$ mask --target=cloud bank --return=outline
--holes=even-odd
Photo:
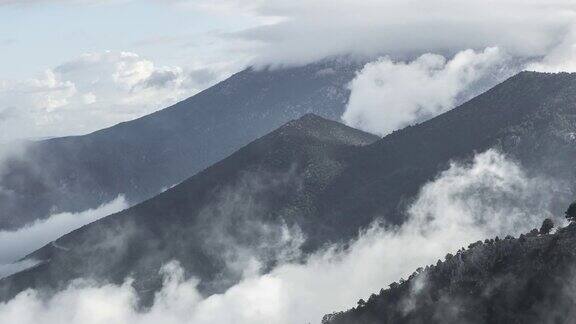
[[[41,73],[31,80],[0,80],[0,140],[5,141],[15,138],[57,136],[85,133],[150,113],[196,93],[247,64],[278,67],[307,64],[328,57],[344,55],[365,60],[388,61],[414,67],[418,62],[437,60],[426,64],[437,65],[442,55],[449,64],[456,58],[471,50],[478,54],[494,47],[511,58],[507,64],[530,62],[525,68],[540,71],[576,71],[576,3],[571,0],[463,0],[368,0],[364,1],[346,0],[245,0],[180,0],[162,1],[154,0],[155,5],[174,6],[193,15],[204,11],[231,19],[237,16],[252,17],[254,27],[238,31],[224,29],[205,35],[215,44],[213,56],[219,58],[208,68],[184,68],[177,66],[157,66],[154,62],[130,52],[114,51],[89,53]],[[104,2],[110,6],[135,1],[125,0],[66,1],[61,0],[29,0],[27,4],[39,3],[80,6]],[[437,110],[448,101],[446,91],[441,91],[442,100],[422,110]],[[367,129],[378,128],[377,133],[386,133],[395,127],[387,125],[368,125]],[[365,119],[353,109],[345,118],[360,123]],[[403,79],[410,77],[410,69],[402,69],[395,69],[396,77]],[[413,109],[403,112],[399,106],[392,108],[400,112],[399,120],[414,113]],[[422,66],[422,73],[433,70],[434,66]],[[412,90],[422,95],[420,87]],[[16,4],[9,0],[0,4]],[[507,67],[516,72],[517,66]],[[502,79],[496,78],[491,86]],[[171,35],[158,35],[165,38]]]
[[[402,277],[406,277],[419,266],[429,264],[471,242],[497,235],[517,235],[539,225],[543,218],[550,216],[549,206],[557,186],[541,178],[527,176],[518,165],[498,152],[491,150],[477,156],[469,163],[454,163],[436,179],[423,187],[418,197],[408,211],[410,219],[401,227],[389,227],[384,224],[375,224],[347,246],[333,246],[309,256],[302,263],[288,262],[277,266],[268,273],[249,276],[223,293],[204,297],[197,292],[197,280],[184,280],[183,272],[176,263],[167,264],[162,271],[165,279],[162,290],[157,293],[153,307],[143,311],[136,310],[137,295],[129,280],[122,286],[102,285],[85,281],[77,281],[67,289],[46,300],[32,290],[20,294],[12,300],[0,305],[0,322],[28,323],[165,323],[309,323],[319,322],[323,314],[353,306],[357,300]]]
[[[511,75],[515,71],[505,67],[510,57],[497,48],[488,48],[481,52],[470,50],[460,52],[449,60],[438,54],[425,54],[410,62],[395,62],[386,56],[374,62],[366,64],[350,84],[351,93],[347,107],[342,119],[347,125],[380,135],[384,135],[415,122],[423,121],[447,111],[463,101],[485,90],[481,81],[487,81],[491,85]]]
[[[574,27],[568,35],[558,46],[553,49],[540,61],[534,62],[528,65],[527,69],[535,71],[556,73],[561,72],[576,72],[576,27]]]
[[[81,134],[107,127],[122,121],[130,120],[166,107],[194,94],[215,82],[219,76],[213,71],[206,69],[185,70],[177,66],[157,66],[151,61],[131,52],[119,52],[106,51],[84,54],[79,57],[47,70],[30,80],[0,81],[0,141],[4,142],[15,139]]]
[[[29,260],[22,262],[12,263],[39,248],[76,229],[101,218],[120,211],[128,207],[128,204],[122,195],[110,202],[102,205],[98,208],[92,209],[77,213],[64,213],[52,215],[46,219],[37,221],[24,227],[14,231],[0,231],[0,278],[16,271],[14,269],[32,265]]]
[[[150,0],[159,5],[174,6],[197,14],[200,10],[230,18],[234,16],[251,17],[257,26],[240,31],[217,31],[223,43],[233,44],[236,55],[246,52],[256,57],[255,64],[289,65],[310,63],[329,56],[352,54],[373,57],[388,55],[394,58],[410,59],[429,52],[450,56],[465,49],[480,50],[487,47],[499,47],[515,56],[528,57],[542,57],[561,47],[570,38],[576,26],[576,4],[571,0],[415,0],[411,1],[395,0],[312,0]],[[1,0],[0,5],[33,4],[88,5],[98,3],[105,3],[111,5],[138,2],[134,0]],[[231,48],[225,45],[221,48],[228,52]]]
[[[246,3],[233,0],[214,1],[224,8],[242,8],[256,16],[282,17],[277,23],[265,25],[241,32],[237,36],[261,44],[257,62],[265,64],[302,64],[333,55],[354,54],[366,56],[390,55],[395,58],[409,58],[429,52],[451,55],[466,49],[480,49],[497,46],[516,56],[527,57],[545,56],[562,43],[575,25],[576,5],[572,0],[543,1],[539,0],[491,0],[487,1],[475,0],[462,1],[452,0],[417,0],[413,1],[391,0],[369,0],[360,2],[351,0],[324,0],[308,1],[302,0],[290,1],[286,0],[268,1],[253,0]]]

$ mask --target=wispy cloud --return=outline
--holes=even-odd
[[[259,323],[318,323],[324,314],[350,307],[360,298],[364,298],[379,288],[408,275],[418,267],[428,264],[474,241],[497,235],[517,235],[539,225],[543,218],[551,216],[548,211],[557,186],[545,179],[527,176],[521,167],[498,152],[490,150],[477,156],[469,163],[454,163],[435,180],[425,185],[409,211],[410,219],[401,227],[388,227],[383,224],[376,224],[346,246],[333,246],[309,256],[302,262],[288,262],[279,265],[266,274],[255,273],[228,289],[225,293],[204,297],[196,290],[198,280],[184,280],[184,273],[177,263],[170,263],[163,268],[164,282],[162,290],[157,293],[152,307],[143,311],[136,309],[137,294],[129,280],[123,286],[103,285],[79,280],[67,289],[46,300],[34,291],[24,292],[5,304],[0,304],[0,322],[28,323],[158,323]]]
[[[64,213],[52,215],[46,219],[37,221],[17,230],[11,231],[0,231],[0,265],[7,266],[37,249],[78,228],[106,216],[125,209],[128,205],[123,196],[119,196],[118,198],[95,209],[92,209],[77,213]]]
[[[439,54],[425,54],[410,62],[397,62],[385,57],[366,65],[350,84],[351,95],[345,112],[342,117],[343,121],[350,126],[381,135],[386,135],[391,132],[417,122],[423,121],[447,111],[456,105],[486,89],[477,81],[489,78],[488,86],[510,76],[518,70],[505,68],[510,64],[508,55],[497,48],[488,48],[481,52],[470,50],[462,51],[449,60]]]
[[[87,133],[164,108],[198,92],[219,79],[219,72],[204,68],[186,70],[178,66],[159,66],[135,53],[105,51],[103,52],[87,53],[45,71],[35,78],[25,80],[0,82],[0,117],[0,138],[4,141],[12,139],[33,138]]]

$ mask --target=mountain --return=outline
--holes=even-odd
[[[202,290],[209,292],[218,291],[226,287],[239,276],[227,264],[243,260],[228,260],[226,254],[235,249],[254,250],[254,246],[260,246],[257,257],[267,262],[275,262],[275,247],[284,243],[279,239],[288,231],[297,236],[302,230],[307,236],[314,237],[314,233],[323,231],[321,222],[308,216],[313,215],[315,198],[346,166],[361,146],[376,141],[377,137],[319,117],[308,114],[251,143],[232,155],[152,199],[70,233],[27,257],[42,262],[36,267],[4,280],[0,284],[5,296],[10,296],[26,287],[60,287],[79,277],[121,282],[129,274],[134,277],[141,291],[153,291],[161,285],[158,275],[159,266],[175,258],[191,273],[203,279]]]
[[[576,264],[576,224],[572,224],[552,234],[540,234],[535,230],[518,238],[492,239],[474,243],[454,255],[448,254],[443,262],[439,260],[436,265],[418,269],[407,281],[391,284],[389,289],[382,289],[379,294],[373,294],[366,302],[360,301],[358,306],[348,311],[324,316],[323,324],[423,323],[573,323],[575,312],[574,271]]]
[[[347,86],[362,65],[339,59],[293,68],[270,70],[256,70],[249,68],[198,94],[161,111],[87,135],[58,138],[30,143],[24,156],[14,155],[0,170],[0,214],[0,228],[16,228],[52,213],[84,211],[110,201],[122,193],[132,205],[154,196],[224,158],[243,146],[289,121],[308,113],[314,113],[329,119],[338,120],[344,111],[349,94]]]
[[[27,257],[42,262],[36,267],[0,281],[5,296],[10,296],[27,287],[59,287],[78,277],[91,277],[119,282],[132,273],[139,291],[151,293],[159,286],[158,269],[162,263],[172,259],[180,260],[189,273],[203,279],[201,289],[207,293],[224,289],[238,278],[238,264],[245,253],[254,253],[268,266],[288,256],[277,254],[285,236],[306,237],[301,249],[306,253],[333,242],[346,242],[378,218],[393,224],[401,224],[405,219],[404,211],[424,184],[431,180],[453,160],[465,160],[489,148],[497,148],[521,164],[529,174],[537,174],[565,184],[568,190],[557,194],[558,207],[573,198],[576,170],[576,74],[545,74],[525,72],[515,76],[472,100],[446,113],[421,124],[405,128],[381,139],[315,116],[308,116],[288,124],[256,141],[164,193],[124,211],[86,226],[65,236]]]
[[[450,160],[463,160],[491,148],[496,148],[519,162],[529,174],[534,173],[565,183],[573,188],[576,181],[576,102],[576,73],[549,74],[530,72],[522,72],[456,108],[426,122],[396,132],[365,148],[360,157],[327,190],[321,201],[324,215],[357,221],[361,214],[370,220],[379,215],[390,221],[399,223],[404,219],[403,211],[425,182],[432,180],[440,169],[446,169]],[[350,204],[350,197],[356,201]]]

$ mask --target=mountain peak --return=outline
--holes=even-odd
[[[349,145],[367,145],[379,139],[378,136],[359,130],[331,120],[326,119],[312,113],[307,113],[300,118],[290,121],[273,133],[285,136],[311,137],[319,140],[331,142],[336,142]]]
[[[2,183],[4,190],[0,192],[0,227],[14,229],[56,212],[76,212],[96,208],[122,194],[131,202],[141,202],[154,196],[163,189],[177,183],[225,158],[254,140],[270,133],[293,118],[310,111],[337,121],[344,111],[347,95],[346,84],[352,80],[361,65],[326,61],[302,66],[279,69],[245,70],[189,98],[157,112],[86,135],[52,139],[33,143],[22,158],[18,157],[3,174],[9,174],[14,181]]]
[[[309,128],[314,126],[315,125],[330,122],[330,120],[321,117],[313,113],[306,113],[299,118],[292,120],[285,125],[290,125],[300,127],[304,127]]]

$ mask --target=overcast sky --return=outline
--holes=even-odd
[[[255,26],[259,19],[241,13],[232,15],[222,11],[199,5],[180,5],[172,1],[153,1],[141,0],[137,1],[117,0],[84,1],[48,0],[0,0],[0,19],[4,28],[0,28],[0,45],[2,49],[2,78],[21,79],[25,77],[34,77],[36,73],[75,58],[85,53],[99,52],[107,50],[135,52],[160,65],[181,66],[198,66],[226,60],[234,60],[234,57],[219,57],[218,34],[240,30]]]
[[[32,138],[84,133],[149,113],[192,95],[250,64],[275,66],[305,64],[331,55],[353,54],[409,63],[425,54],[443,55],[448,61],[463,50],[484,51],[488,48],[497,48],[504,56],[533,61],[531,68],[548,71],[576,70],[576,2],[571,0],[227,0],[0,0],[0,69],[0,142],[23,137]]]

